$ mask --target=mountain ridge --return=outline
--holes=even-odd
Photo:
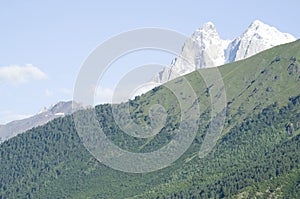
[[[268,25],[258,20],[254,20],[240,36],[232,40],[225,40],[221,39],[213,23],[212,22],[208,22],[194,32],[191,37],[187,39],[182,48],[181,54],[176,57],[169,66],[167,66],[150,80],[157,83],[163,83],[185,74],[192,72],[200,68],[206,68],[219,66],[228,63],[232,63],[232,62],[247,58],[265,50],[269,49],[275,46],[291,42],[297,39],[288,33],[282,33],[274,27]]]
[[[52,105],[48,108],[44,108],[35,115],[32,116],[27,118],[10,122],[4,125],[0,125],[0,139],[1,137],[0,143],[28,130],[35,127],[40,126],[58,117],[66,116],[67,115],[71,114],[75,111],[79,110],[83,108],[81,104],[71,101],[69,101],[65,102],[61,101],[57,103]]]

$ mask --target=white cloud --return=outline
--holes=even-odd
[[[0,67],[0,83],[6,83],[15,85],[28,82],[28,81],[33,80],[39,80],[44,79],[47,77],[45,73],[38,68],[30,64],[28,64],[24,66],[13,65]]]

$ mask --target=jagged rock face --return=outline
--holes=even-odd
[[[163,83],[182,75],[189,73],[197,69],[201,68],[214,67],[247,58],[269,48],[282,44],[294,41],[296,39],[291,35],[286,33],[282,33],[275,28],[267,25],[257,20],[255,20],[241,36],[232,41],[228,40],[224,40],[220,38],[213,23],[209,22],[203,25],[200,29],[196,30],[192,36],[185,42],[180,55],[173,60],[170,66],[165,67],[163,71],[162,71],[153,78],[153,81],[159,83]]]
[[[224,49],[228,47],[229,41],[223,40],[222,40],[218,34],[214,25],[210,22],[205,24],[204,25],[204,26],[196,31],[193,35],[190,40],[194,45],[198,46],[193,48],[196,50],[199,50],[192,54],[196,55],[195,56],[194,59],[194,63],[196,67],[195,69],[199,69],[200,68],[217,66],[223,64],[225,60]],[[189,53],[187,48],[186,56]]]
[[[232,42],[229,49],[230,53],[229,57],[227,62],[231,62],[236,61],[247,58],[256,54],[262,51],[273,47],[282,44],[294,41],[296,39],[291,35],[286,33],[282,33],[275,28],[267,25],[257,20],[255,20],[243,34]]]
[[[183,47],[180,55],[173,60],[171,65],[167,67],[152,79],[156,82],[162,83],[193,71],[200,68],[211,67],[222,65],[225,61],[225,57],[224,50],[228,45],[230,41],[222,40],[219,36],[213,23],[208,22],[199,29],[195,31],[193,35],[186,41]]]

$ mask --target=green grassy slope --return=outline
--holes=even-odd
[[[292,43],[279,46],[261,53],[248,59],[218,67],[224,82],[227,99],[227,105],[225,125],[222,134],[213,150],[203,158],[197,157],[209,123],[211,109],[209,89],[213,89],[214,85],[206,85],[198,71],[166,83],[175,88],[180,88],[183,77],[189,81],[200,102],[199,128],[195,140],[187,151],[175,162],[169,167],[155,172],[140,174],[132,174],[113,170],[96,161],[84,147],[76,132],[72,116],[56,119],[43,126],[35,128],[0,145],[0,198],[134,198],[225,198],[237,197],[241,194],[247,194],[251,196],[261,192],[264,188],[269,187],[276,190],[282,182],[281,196],[291,197],[298,196],[299,192],[295,191],[299,186],[300,146],[300,128],[296,125],[300,118],[300,86],[300,40]],[[135,152],[147,152],[156,150],[167,144],[175,137],[174,131],[178,129],[181,110],[175,95],[166,86],[161,86],[129,102],[132,117],[135,122],[142,126],[149,124],[151,120],[148,115],[150,107],[155,104],[159,104],[163,106],[168,114],[164,128],[155,136],[145,139],[134,138],[123,132],[115,123],[110,105],[101,105],[96,107],[97,118],[106,135],[117,145],[123,149]],[[293,134],[286,132],[287,123],[293,123],[295,127]],[[208,74],[213,69],[205,69],[202,74]],[[191,96],[180,96],[184,100]]]

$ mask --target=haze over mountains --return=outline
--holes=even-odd
[[[246,31],[233,41],[221,39],[213,23],[209,22],[205,24],[200,28],[194,32],[192,36],[185,42],[180,55],[173,60],[170,66],[165,67],[163,71],[159,72],[152,80],[158,83],[163,83],[180,76],[191,72],[201,68],[215,67],[250,57],[260,52],[278,45],[290,42],[295,41],[295,37],[287,33],[283,33],[276,29],[256,19],[247,29]]]

